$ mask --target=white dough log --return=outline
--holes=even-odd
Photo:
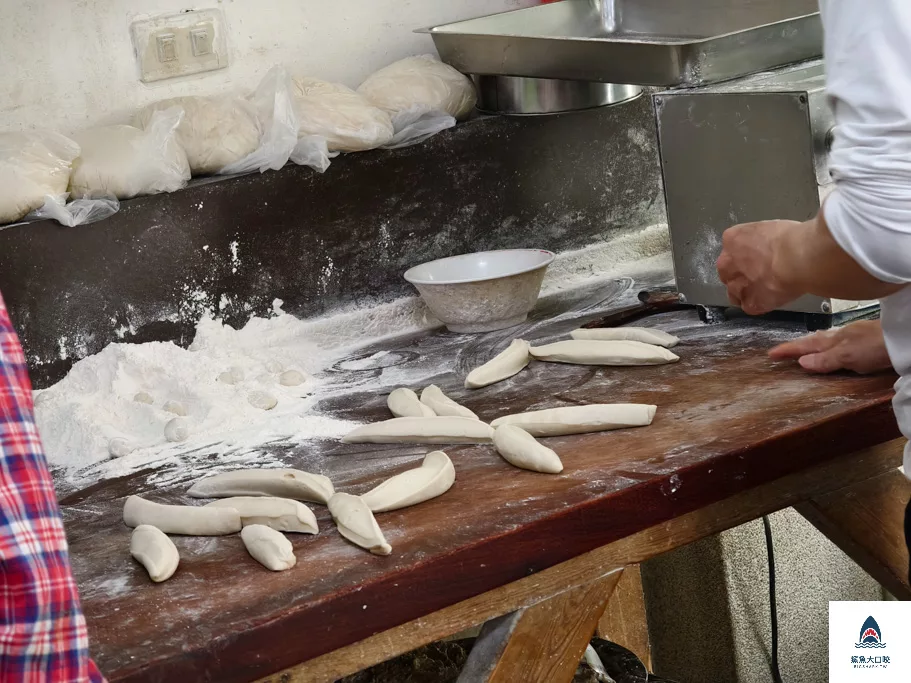
[[[416,393],[410,389],[406,388],[399,388],[390,393],[387,399],[387,405],[392,413],[396,417],[433,417],[437,415],[430,407],[421,402]]]
[[[296,563],[296,557],[293,552],[293,547],[289,540],[280,533],[271,527],[259,524],[254,524],[244,527],[241,533],[241,537],[250,555],[264,566],[273,571],[282,571],[292,568]]]
[[[449,457],[443,451],[435,451],[426,455],[420,467],[403,472],[388,479],[362,496],[362,500],[372,512],[383,512],[403,508],[423,502],[441,495],[450,489],[455,480],[455,470]]]
[[[356,428],[341,440],[345,443],[401,443],[446,444],[490,443],[494,432],[489,425],[477,419],[462,417],[438,417],[397,418]]]
[[[465,380],[465,387],[473,389],[481,388],[504,380],[515,375],[528,365],[532,357],[529,352],[530,346],[527,341],[516,339],[505,350],[483,365],[472,371]]]
[[[679,338],[665,332],[653,328],[631,327],[620,327],[618,328],[606,328],[578,329],[570,333],[571,337],[576,340],[625,341],[636,341],[648,344],[671,348],[679,343]]]
[[[214,536],[231,534],[240,531],[242,526],[238,510],[231,508],[215,508],[158,504],[135,495],[127,498],[123,512],[123,520],[128,527],[137,527],[144,524],[153,526],[165,533],[196,536]]]
[[[553,343],[539,347],[532,347],[529,352],[537,359],[542,361],[588,365],[629,366],[666,364],[678,361],[679,357],[663,347],[632,341],[571,340]]]
[[[359,497],[343,493],[337,493],[329,500],[328,507],[334,519],[341,535],[357,545],[364,548],[377,555],[390,555],[392,548],[387,542],[372,513],[366,503]]]
[[[141,391],[136,393],[133,399],[136,402],[151,405],[154,403],[154,399],[148,392]]]
[[[179,562],[179,553],[173,542],[159,529],[150,525],[144,524],[136,527],[131,535],[130,550],[132,557],[143,565],[153,582],[162,582],[170,578],[177,569]]]
[[[502,457],[514,466],[524,469],[538,472],[556,474],[562,472],[563,465],[558,455],[552,450],[539,443],[525,430],[515,425],[505,424],[495,428],[494,439],[495,447]]]
[[[234,496],[268,496],[326,504],[334,492],[331,480],[327,477],[294,469],[244,469],[214,475],[200,480],[189,489],[188,495],[198,498],[222,498]]]
[[[435,385],[430,385],[421,392],[420,401],[431,408],[437,416],[463,417],[467,418],[478,419],[478,416],[472,411],[462,406],[445,395],[439,387]]]
[[[503,425],[516,425],[535,437],[542,437],[577,434],[651,425],[657,409],[656,405],[634,404],[591,404],[593,405],[573,406],[529,412],[505,416],[494,421],[491,426],[498,428]]]
[[[251,525],[264,525],[281,532],[288,532],[317,534],[319,530],[314,513],[307,507],[298,501],[286,498],[242,496],[220,499],[209,503],[204,507],[233,508],[237,510],[241,518],[241,522],[244,527]]]

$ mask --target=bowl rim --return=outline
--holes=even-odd
[[[491,250],[479,252],[470,252],[446,257],[419,264],[408,269],[403,276],[405,280],[414,285],[447,285],[462,284],[495,280],[531,272],[547,267],[552,264],[556,257],[554,253],[548,250],[535,248],[525,248],[523,249],[511,249]],[[433,264],[447,261],[465,256],[506,253],[507,252],[533,252],[546,255],[545,261],[537,265],[505,274],[486,277],[443,280],[430,280],[414,277],[413,273],[416,269]]]

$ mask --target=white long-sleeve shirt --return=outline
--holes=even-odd
[[[887,283],[911,283],[911,0],[820,0],[825,33],[825,52],[828,93],[838,127],[829,163],[836,186],[824,205],[824,216],[834,238],[869,274]],[[911,286],[883,300],[881,315],[886,344],[894,368],[901,376],[895,386],[894,410],[902,433],[911,440]],[[911,477],[911,443],[905,447],[904,470]]]

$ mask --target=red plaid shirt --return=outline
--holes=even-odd
[[[24,356],[0,296],[0,682],[63,683],[104,682],[103,678],[89,657],[87,631],[68,557],[67,543],[54,489],[34,422],[31,389]]]

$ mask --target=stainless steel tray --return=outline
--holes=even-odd
[[[716,82],[821,56],[824,37],[816,0],[565,0],[558,2],[435,27],[422,30],[431,35],[442,59],[465,73],[592,81],[659,86],[693,86]]]

